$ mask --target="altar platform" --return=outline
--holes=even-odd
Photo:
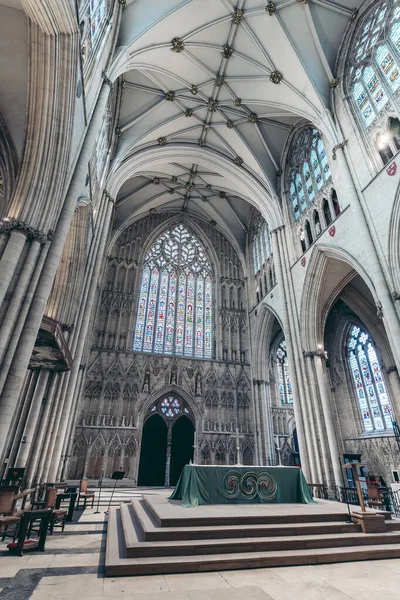
[[[313,504],[293,503],[203,505],[185,509],[179,500],[168,500],[171,490],[155,490],[154,494],[146,495],[111,509],[108,520],[106,556],[105,567],[106,576],[178,573],[325,563],[387,558],[400,558],[400,520],[386,520],[386,533],[362,534],[360,525],[347,522],[347,508],[344,504],[317,499]]]

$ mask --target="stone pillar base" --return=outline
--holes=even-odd
[[[354,522],[361,525],[362,531],[364,533],[383,533],[387,531],[385,520],[385,516],[383,514],[379,514],[372,512],[352,511],[352,518]]]

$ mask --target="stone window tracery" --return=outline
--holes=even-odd
[[[350,52],[350,77],[349,81],[350,95],[360,127],[367,134],[384,165],[390,161],[394,154],[399,148],[397,137],[397,131],[393,131],[391,124],[391,116],[397,118],[400,114],[398,107],[400,91],[400,0],[385,0],[374,4],[359,25],[359,30]]]
[[[392,412],[385,384],[374,345],[368,333],[358,325],[353,325],[349,332],[347,343],[348,362],[352,377],[353,384],[362,418],[365,432],[383,431],[392,428]]]
[[[305,125],[297,131],[292,141],[287,160],[286,179],[286,186],[288,197],[289,209],[294,223],[293,232],[300,251],[305,252],[330,224],[340,213],[340,210],[333,184],[328,157],[320,132],[312,125]]]
[[[298,220],[310,203],[314,201],[316,195],[331,178],[331,173],[329,163],[324,145],[319,130],[309,126],[302,129],[298,134],[292,145],[289,162],[289,185],[290,197],[294,219]]]
[[[162,234],[155,242],[145,256],[141,281],[133,346],[133,351],[152,352],[162,354],[192,356],[200,358],[212,358],[212,326],[213,312],[212,307],[213,285],[211,265],[203,247],[195,236],[182,224],[178,224]]]

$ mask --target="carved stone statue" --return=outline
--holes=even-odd
[[[149,393],[150,391],[150,372],[148,368],[145,373],[144,383],[142,391],[146,393]]]
[[[202,393],[202,385],[201,376],[199,372],[196,376],[196,385],[195,390],[196,396],[200,396]]]

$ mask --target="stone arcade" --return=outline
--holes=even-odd
[[[185,464],[291,466],[301,464],[307,482],[331,500],[344,480],[339,458],[346,453],[361,454],[369,473],[390,486],[400,468],[400,302],[400,0],[35,0],[0,0],[0,409],[0,471],[4,480],[10,467],[25,468],[23,484],[27,488],[42,482],[107,478],[116,470],[124,470],[130,487],[175,485]]]

